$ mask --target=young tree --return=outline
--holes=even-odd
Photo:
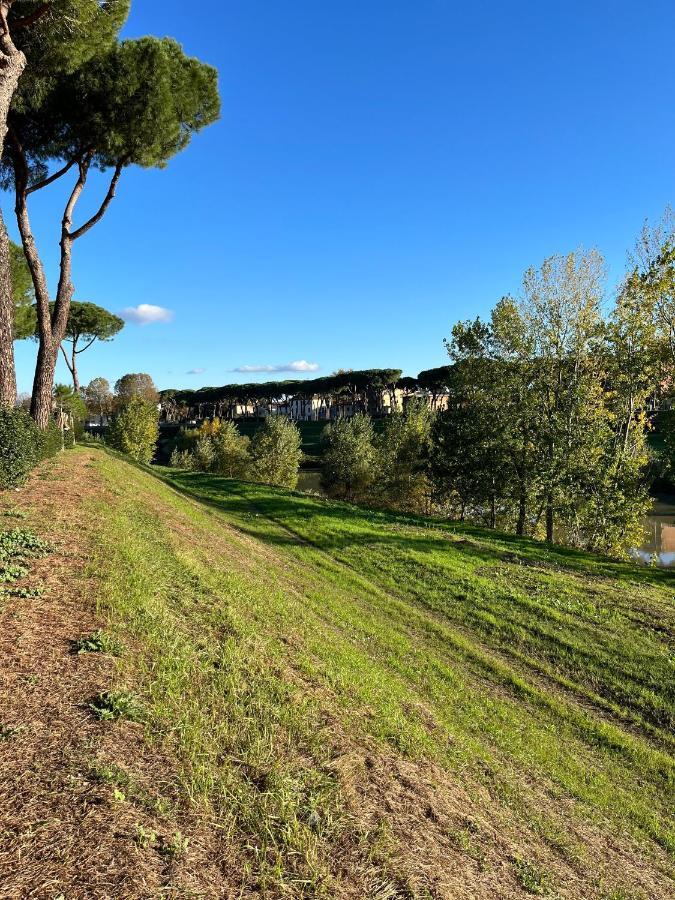
[[[213,471],[229,478],[243,479],[247,477],[250,465],[250,441],[248,437],[240,433],[235,423],[231,421],[224,421],[219,430],[212,438],[212,444],[214,452]]]
[[[212,471],[214,463],[215,456],[212,437],[208,434],[201,434],[195,441],[192,453],[192,467],[195,471],[208,472]]]
[[[407,403],[404,411],[394,413],[386,418],[383,434],[377,442],[380,455],[380,474],[378,491],[385,504],[394,508],[412,512],[428,512],[430,499],[430,480],[428,474],[428,467],[433,415],[427,402],[423,400],[412,400]]]
[[[500,345],[516,350],[516,359],[520,364],[534,400],[534,413],[537,419],[537,465],[541,486],[540,507],[545,515],[546,540],[553,542],[556,510],[562,513],[569,506],[576,487],[599,457],[606,430],[600,375],[599,350],[602,333],[601,303],[603,296],[604,260],[595,250],[551,257],[537,269],[531,268],[524,274],[523,299],[494,328]],[[515,326],[517,341],[515,345],[510,330]]]
[[[255,479],[265,483],[293,489],[297,486],[299,465],[302,457],[300,432],[295,424],[285,416],[276,415],[267,417],[263,426],[256,431],[251,442],[252,473]]]
[[[187,146],[193,134],[216,120],[220,111],[215,69],[185,55],[175,40],[143,38],[114,44],[111,49],[104,49],[72,73],[57,73],[48,86],[42,85],[45,93],[31,104],[15,104],[10,116],[10,152],[4,160],[14,186],[17,221],[35,289],[39,336],[39,348],[34,382],[32,414],[41,428],[48,422],[51,390],[59,347],[65,338],[73,293],[72,260],[73,245],[102,219],[113,200],[122,172],[133,163],[142,167],[164,167],[169,159]],[[45,272],[30,223],[29,197],[75,169],[76,178],[64,209],[60,231],[59,281],[52,309]],[[84,193],[91,168],[112,172],[108,190],[96,213],[79,226],[74,225],[75,208]],[[46,167],[52,162],[63,164],[49,176]]]
[[[107,379],[101,377],[93,379],[85,388],[83,392],[86,405],[89,412],[99,417],[99,422],[102,426],[104,416],[108,415],[112,412],[113,404],[113,396],[110,389],[110,385]]]
[[[156,406],[146,401],[139,395],[134,395],[122,407],[116,416],[106,436],[106,442],[112,447],[130,456],[137,461],[148,465],[152,461],[159,434],[158,412]]]
[[[134,397],[138,396],[142,398],[145,402],[156,405],[159,399],[159,395],[152,378],[148,373],[131,373],[123,375],[115,384],[115,397],[118,404],[123,405],[127,403]]]
[[[61,348],[64,359],[73,379],[73,385],[76,391],[80,390],[77,368],[77,357],[94,344],[96,340],[103,341],[108,341],[118,334],[124,326],[124,321],[120,318],[101,307],[89,302],[78,302],[72,301],[64,340],[72,345],[68,354],[62,343]],[[77,348],[80,341],[84,341],[84,346]]]
[[[325,490],[332,496],[352,501],[364,500],[368,497],[378,477],[378,455],[374,444],[375,436],[372,420],[369,416],[359,413],[350,419],[342,418],[326,426],[322,436],[323,449],[321,479]]]

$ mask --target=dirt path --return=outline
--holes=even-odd
[[[141,725],[128,722],[99,722],[87,704],[110,686],[115,658],[99,653],[73,654],[72,642],[103,627],[95,612],[96,579],[86,573],[89,548],[86,536],[95,523],[82,521],[84,498],[105,495],[105,487],[92,467],[90,454],[80,450],[38,472],[21,491],[0,495],[0,514],[15,507],[29,514],[26,520],[0,519],[1,528],[31,527],[54,546],[51,555],[35,561],[23,585],[42,590],[41,597],[0,599],[0,899],[41,898],[46,900],[90,898],[239,897],[234,887],[237,865],[214,832],[198,824],[198,810],[185,810],[170,761],[148,748]],[[47,532],[37,522],[50,522]],[[182,836],[190,838],[186,850]]]

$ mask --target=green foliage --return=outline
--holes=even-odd
[[[211,435],[200,435],[195,442],[192,454],[192,467],[197,471],[209,472],[213,469],[215,454]]]
[[[34,306],[35,296],[30,271],[22,247],[10,240],[10,258],[11,276],[14,304],[14,321],[13,334],[15,340],[21,340],[33,336],[36,326],[36,318]]]
[[[251,442],[252,473],[254,478],[268,484],[289,488],[296,488],[298,478],[298,468],[302,457],[300,432],[294,422],[284,416],[277,415],[267,417],[263,426],[256,431]]]
[[[194,458],[191,450],[181,449],[177,448],[172,451],[170,459],[170,467],[186,470],[194,470]]]
[[[87,410],[85,401],[80,393],[74,389],[71,385],[55,384],[53,391],[53,397],[57,409],[62,409],[75,419],[80,421],[85,418]]]
[[[428,459],[431,443],[433,416],[427,401],[414,399],[407,403],[404,413],[393,413],[385,420],[384,429],[377,443],[381,458],[378,491],[385,505],[395,509],[412,512],[428,512],[430,500],[430,481],[428,475]]]
[[[0,533],[0,584],[7,584],[18,580],[24,577],[30,572],[26,564],[29,559],[43,557],[50,552],[50,545],[39,538],[31,531],[27,529],[18,528]],[[2,590],[2,595],[29,597],[38,596],[40,592],[35,589],[23,588],[19,589]]]
[[[43,450],[40,434],[34,422],[25,410],[0,407],[0,490],[14,487],[23,483],[31,470],[43,456]]]
[[[108,380],[101,377],[93,379],[84,389],[83,394],[87,410],[90,414],[98,416],[101,419],[112,411],[113,399]]]
[[[37,537],[31,530],[18,528],[5,532],[0,532],[0,561],[5,561],[11,558],[35,558],[42,557],[48,554],[50,550],[50,544]]]
[[[521,885],[528,893],[540,896],[549,896],[552,892],[552,881],[551,876],[528,861],[519,858],[514,860],[514,866],[517,877]]]
[[[212,472],[231,478],[243,479],[248,475],[250,463],[250,439],[240,433],[235,423],[231,421],[221,422],[221,428],[212,436],[213,455]]]
[[[124,320],[105,309],[90,302],[78,302],[71,302],[66,333],[66,339],[76,341],[80,339],[91,342],[97,339],[101,341],[111,340],[124,326]]]
[[[53,398],[57,416],[60,421],[62,429],[62,449],[70,449],[75,446],[77,439],[81,439],[83,432],[83,421],[86,415],[86,405],[81,393],[69,385],[55,384],[53,391]]]
[[[117,414],[106,436],[106,442],[112,447],[130,456],[138,462],[149,464],[153,457],[159,433],[158,412],[155,405],[147,402],[139,395],[133,395]]]
[[[91,635],[82,637],[73,642],[72,647],[73,652],[79,655],[89,653],[100,653],[109,654],[115,656],[120,656],[123,649],[122,645],[110,634],[102,630],[98,630]]]
[[[38,0],[16,0],[12,6],[9,22],[15,44],[26,54],[28,65],[20,81],[13,105],[20,110],[37,106],[52,86],[56,75],[73,72],[93,56],[106,50],[112,45],[128,16],[131,0],[50,0],[47,13],[26,29],[12,29],[12,23],[36,12],[44,5]]]
[[[503,298],[493,311],[489,322],[459,323],[446,345],[455,364],[449,383],[448,405],[435,426],[432,466],[438,496],[457,495],[462,514],[495,525],[609,553],[623,553],[637,535],[648,504],[645,473],[647,460],[645,434],[647,400],[655,382],[653,327],[633,281],[628,281],[610,321],[604,321],[601,308],[604,263],[594,250],[550,258],[524,274],[522,301]]]
[[[177,41],[147,37],[97,47],[88,60],[74,70],[55,69],[55,77],[41,80],[34,96],[25,104],[24,99],[33,85],[30,79],[14,103],[11,119],[36,177],[44,176],[48,161],[81,159],[101,169],[138,165],[144,167],[164,167],[170,158],[185,148],[194,134],[218,119],[220,105],[216,70],[185,55]]]
[[[139,397],[148,403],[157,404],[159,396],[152,377],[146,373],[128,373],[117,380],[115,384],[115,396],[117,403],[122,404],[128,403],[133,397]]]
[[[324,431],[323,440],[323,452],[321,478],[324,489],[332,496],[354,501],[367,499],[378,476],[378,456],[374,443],[375,434],[372,421],[369,416],[358,414],[350,419],[344,418],[329,424]]]
[[[39,451],[40,459],[46,459],[54,456],[63,449],[63,436],[61,430],[55,421],[51,420],[47,428],[43,430],[39,431],[38,439],[39,443]]]
[[[234,422],[228,421],[222,422],[219,418],[204,421],[199,429],[183,430],[171,455],[171,467],[206,472],[212,472],[232,478],[246,478],[249,472],[250,460],[249,451],[250,439],[240,433]]]
[[[141,721],[143,717],[143,711],[134,694],[125,690],[103,692],[96,696],[88,705],[96,717],[103,721],[111,721],[124,718],[133,721]]]

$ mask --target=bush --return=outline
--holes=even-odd
[[[214,454],[212,470],[218,474],[231,478],[247,478],[250,462],[249,448],[250,442],[248,437],[241,435],[233,421],[223,422],[219,430],[212,438],[212,443]]]
[[[39,440],[39,453],[40,459],[46,459],[54,456],[63,449],[63,436],[61,430],[55,421],[51,421],[46,431],[38,432]]]
[[[281,415],[268,417],[264,425],[256,431],[251,442],[252,471],[254,479],[265,483],[293,489],[297,486],[299,465],[302,457],[300,432],[294,422]]]
[[[135,394],[121,409],[108,431],[106,437],[106,442],[112,447],[130,456],[137,461],[146,464],[150,463],[153,457],[159,433],[158,412],[155,405],[147,402],[141,397]]]
[[[54,456],[62,450],[62,433],[57,424],[52,420],[47,429],[41,432],[26,409],[0,407],[0,489],[16,487],[25,481],[26,477],[38,462]]]
[[[192,455],[193,461],[193,467],[196,471],[209,472],[212,470],[215,457],[214,449],[211,436],[203,435],[197,439]]]
[[[322,438],[322,443],[324,448],[321,477],[323,487],[330,496],[353,501],[366,501],[377,476],[378,455],[374,443],[374,430],[372,420],[366,415],[358,414],[350,419],[339,419],[325,428]]]
[[[169,465],[173,468],[188,470],[194,470],[194,463],[193,454],[187,450],[174,449],[171,455]]]

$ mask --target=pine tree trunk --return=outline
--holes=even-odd
[[[42,340],[39,347],[34,378],[31,408],[31,415],[40,429],[47,429],[51,418],[52,406],[52,393],[57,356],[57,352]]]
[[[12,289],[10,261],[10,248],[8,235],[0,211],[0,406],[14,407],[16,400],[17,392],[14,355],[13,337],[14,303]]]
[[[77,370],[77,363],[76,340],[73,344],[71,371],[75,392],[80,393],[80,387],[79,378]]]
[[[0,405],[14,405],[16,401],[16,380],[13,343],[13,328],[14,306],[12,291],[9,242],[4,223],[0,216]],[[27,63],[24,54],[16,49],[11,39],[6,22],[12,4],[4,0],[0,5],[0,157],[3,152],[5,139],[8,129],[7,123],[10,106],[20,78]]]

